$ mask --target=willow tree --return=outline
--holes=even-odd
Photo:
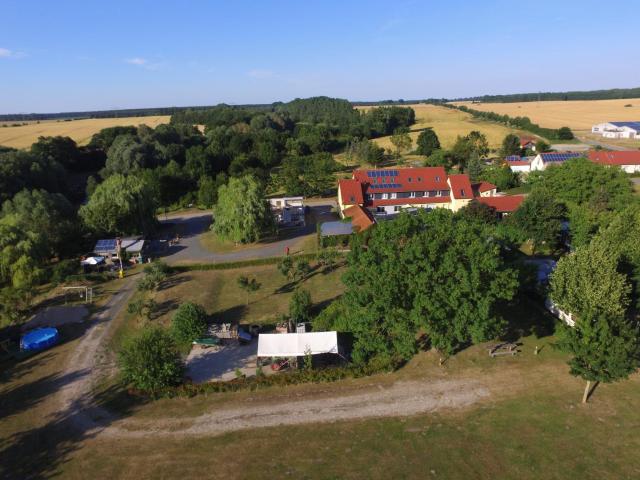
[[[231,178],[227,185],[222,185],[218,191],[218,202],[214,209],[214,222],[211,229],[222,239],[232,241],[236,243],[248,243],[258,241],[265,232],[273,231],[274,221],[269,205],[265,199],[264,190],[261,184],[255,177],[248,175],[238,178]]]

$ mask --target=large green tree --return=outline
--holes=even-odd
[[[513,134],[507,134],[503,140],[500,152],[502,156],[519,155],[521,151],[520,139],[517,135]]]
[[[366,248],[356,242],[349,258],[349,268],[344,277],[347,290],[344,296],[345,313],[336,318],[333,327],[341,331],[353,332],[354,338],[353,358],[357,362],[385,363],[409,359],[417,350],[417,332],[424,332],[433,346],[448,354],[470,342],[484,341],[494,337],[502,331],[504,324],[497,307],[501,301],[511,299],[517,288],[517,274],[503,264],[498,246],[482,226],[443,209],[437,209],[429,213],[421,211],[416,215],[401,214],[395,221],[380,223],[372,233]]]
[[[510,223],[520,230],[525,238],[531,240],[534,253],[541,245],[546,245],[552,250],[558,249],[562,234],[562,224],[563,220],[566,215],[566,211],[563,205],[557,202],[549,192],[542,189],[537,189],[532,192],[524,201],[521,205],[509,218]]]
[[[98,234],[107,234],[118,235],[138,233],[147,233],[153,231],[157,222],[155,215],[157,203],[154,193],[149,184],[143,179],[133,175],[126,176],[115,174],[106,179],[103,183],[98,185],[87,203],[80,208],[79,215],[87,227]]]
[[[427,128],[420,133],[417,139],[417,153],[429,157],[436,150],[440,149],[441,145],[436,133],[434,132],[432,128]]]
[[[131,135],[119,135],[108,150],[106,164],[100,175],[106,177],[116,174],[121,174],[126,175],[143,168],[152,168],[158,166],[159,155],[152,143],[140,141],[138,137]]]
[[[180,383],[184,370],[184,365],[174,339],[165,330],[156,327],[143,330],[140,334],[125,341],[119,355],[119,362],[123,379],[137,388],[145,391],[154,392]]]
[[[270,208],[265,199],[264,189],[260,182],[253,176],[245,176],[238,178],[231,178],[227,184],[220,187],[218,193],[218,202],[214,210],[214,221],[212,229],[220,238],[238,243],[246,243],[258,241],[263,233],[273,229],[274,221]]]

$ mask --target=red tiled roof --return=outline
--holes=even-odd
[[[529,166],[531,162],[529,161],[512,161],[508,160],[507,163],[510,166]]]
[[[358,231],[364,231],[376,223],[369,211],[363,208],[359,205],[354,205],[344,210],[343,214],[345,218],[350,218],[353,226],[358,228]]]
[[[476,192],[483,193],[497,188],[496,186],[490,183],[485,181],[481,181],[481,182],[472,184],[472,187],[475,193]]]
[[[473,199],[473,191],[468,175],[464,174],[455,174],[449,176],[449,180],[451,187],[451,191],[454,199]]]
[[[341,179],[338,183],[338,187],[341,195],[343,204],[363,204],[364,202],[363,190],[362,185],[359,181],[351,179]]]
[[[419,168],[408,168],[392,169],[397,172],[397,176],[370,177],[366,172],[376,172],[382,170],[355,170],[352,177],[363,184],[365,193],[385,193],[436,190],[449,190],[446,171],[443,167],[421,167]],[[374,182],[400,185],[399,187],[384,189],[371,188]]]
[[[520,136],[520,145],[523,146],[527,145],[527,144],[531,143],[535,144],[537,141],[537,139],[533,137],[522,136],[521,138]]]
[[[589,158],[592,162],[608,165],[640,165],[640,151],[589,151]]]
[[[499,213],[505,213],[512,212],[518,209],[521,204],[526,197],[523,195],[504,195],[506,196],[483,197],[477,198],[478,201],[496,209],[495,210]]]

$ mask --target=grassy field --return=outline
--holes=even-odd
[[[432,126],[444,148],[450,148],[458,136],[463,136],[474,130],[480,131],[486,135],[491,148],[498,148],[505,136],[509,133],[516,133],[518,132],[496,123],[477,120],[466,113],[433,105],[420,104],[409,106],[415,110],[416,116],[416,123],[412,126],[410,135],[413,141],[413,147],[421,129]],[[382,137],[374,140],[379,145],[385,148],[394,148],[389,137]],[[365,109],[372,107],[358,107]]]
[[[640,121],[640,99],[621,99],[619,100],[568,101],[554,101],[511,103],[491,103],[471,104],[471,102],[461,102],[456,104],[464,105],[477,110],[490,111],[511,116],[527,116],[535,123],[548,128],[559,128],[563,126],[568,126],[579,135],[590,133],[592,125],[609,121]],[[594,138],[608,142],[600,136]],[[629,143],[640,146],[639,141]],[[626,108],[625,105],[633,105]]]
[[[169,122],[171,116],[148,116],[144,117],[109,118],[93,119],[86,119],[67,121],[48,120],[37,123],[32,122],[25,125],[14,127],[0,127],[0,145],[17,148],[28,148],[36,141],[39,136],[69,136],[80,145],[87,144],[92,135],[104,128],[115,126],[134,126],[145,124],[154,128],[160,124]],[[3,122],[7,124],[22,122]]]
[[[142,439],[102,438],[98,432],[77,432],[67,426],[68,418],[58,416],[57,406],[48,396],[66,383],[58,374],[75,345],[75,339],[17,365],[3,366],[0,393],[3,416],[0,422],[0,454],[4,460],[0,468],[0,478],[60,478],[84,479],[90,471],[95,478],[216,478],[385,479],[389,478],[542,479],[634,479],[640,476],[637,454],[640,445],[638,408],[640,404],[640,377],[636,374],[630,381],[598,386],[589,404],[579,404],[584,383],[569,375],[564,356],[550,347],[553,337],[540,338],[524,337],[520,356],[491,360],[483,346],[468,348],[438,368],[437,355],[424,351],[397,373],[326,384],[313,384],[185,398],[161,400],[132,408],[125,415],[143,422],[162,420],[166,416],[181,416],[187,421],[205,412],[231,405],[265,404],[338,392],[345,394],[364,388],[384,389],[396,382],[474,378],[490,386],[491,396],[475,406],[423,415],[246,430],[214,437],[150,436]],[[543,347],[538,356],[532,354],[535,344]]]
[[[289,282],[277,269],[277,265],[264,265],[225,270],[193,271],[174,275],[167,280],[159,291],[152,294],[152,298],[157,302],[157,310],[150,322],[126,313],[118,320],[118,325],[111,343],[112,349],[117,350],[123,339],[148,324],[169,326],[173,312],[183,302],[190,301],[200,304],[214,320],[228,322],[237,321],[243,324],[276,324],[279,315],[287,313],[290,298],[296,285]],[[299,286],[310,291],[316,312],[343,293],[344,287],[340,279],[345,269],[339,268],[327,273],[320,269],[314,270]],[[246,292],[238,287],[237,279],[243,275],[255,279],[262,285],[258,291],[250,295],[248,305]]]

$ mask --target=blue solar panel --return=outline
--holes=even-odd
[[[98,240],[96,244],[95,249],[97,251],[111,251],[116,249],[116,240],[114,239],[106,239],[104,240]]]

